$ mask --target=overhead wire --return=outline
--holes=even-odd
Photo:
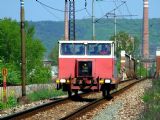
[[[87,1],[88,0],[85,0],[85,10],[88,16],[91,17],[92,17],[91,12],[90,14],[87,8],[87,4],[88,6]]]
[[[124,4],[127,2],[125,1],[122,2],[122,3],[110,11],[108,12],[100,18],[95,21],[95,23],[96,23],[102,19],[103,18],[107,16],[107,14],[111,13],[118,9],[119,8]]]
[[[118,0],[113,0],[113,1],[115,5],[116,8],[117,6],[117,4]],[[122,13],[120,9],[118,9],[119,12],[122,16]],[[121,0],[121,2],[122,2],[122,1]],[[124,17],[123,16],[123,18],[124,18]]]
[[[40,4],[43,8],[44,9],[54,17],[58,19],[60,22],[61,19],[59,17],[49,10],[44,6]]]
[[[36,0],[38,3],[51,9],[59,12],[66,12],[66,11],[59,9],[55,8],[44,3],[38,0]],[[86,9],[84,8],[77,10],[74,11],[76,12],[80,12]],[[69,12],[68,10],[67,12]]]

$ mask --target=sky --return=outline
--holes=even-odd
[[[46,7],[40,4],[35,0],[24,0],[25,12],[25,20],[32,21],[43,21],[47,20],[56,21],[63,21],[64,19],[64,13]],[[2,19],[5,17],[15,19],[18,21],[20,20],[20,0],[0,0],[1,1],[0,6],[0,19]],[[116,14],[119,15],[137,15],[132,17],[133,18],[139,18],[141,19],[143,15],[143,0],[126,0],[126,4],[124,4],[116,10]],[[100,18],[110,11],[114,9],[115,7],[120,5],[122,0],[109,0],[97,1],[95,0],[95,9],[94,7],[95,12],[95,16],[96,18]],[[149,0],[149,18],[160,18],[160,15],[158,11],[160,11],[158,8],[160,8],[160,0]],[[91,16],[92,0],[87,0],[87,11],[85,10],[81,10],[83,11],[76,12],[76,19],[90,18]],[[41,2],[54,8],[59,9],[63,11],[64,9],[64,1],[66,0],[38,0]],[[75,0],[76,8],[77,11],[85,8],[85,0]],[[88,10],[88,14],[87,12]]]

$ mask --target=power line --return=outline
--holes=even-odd
[[[107,16],[107,14],[111,13],[118,9],[124,4],[127,2],[125,1],[123,1],[122,4],[119,5],[112,10],[107,13],[103,16],[95,21],[95,23],[99,21],[106,16]]]
[[[52,7],[46,4],[41,2],[42,1],[36,0],[38,3],[44,6],[56,11],[61,12],[66,12],[66,11]],[[84,8],[74,11],[76,12],[80,12],[86,9]],[[69,12],[68,10],[67,12]]]
[[[115,5],[116,8],[117,6],[117,4],[118,0],[113,0]],[[121,13],[120,9],[118,9],[119,12],[122,16],[122,11]],[[116,3],[116,1],[117,1],[117,2]],[[121,0],[121,2],[122,2],[122,1]]]
[[[63,10],[59,10],[61,9],[54,8],[41,2],[38,0],[36,0],[38,3],[44,6],[57,11],[62,12],[66,12]]]
[[[88,16],[91,17],[93,16],[89,13],[89,12],[87,8],[87,0],[85,0],[85,10]]]
[[[42,6],[44,5],[40,4],[46,11],[59,20],[60,20],[60,18],[52,12],[45,7],[47,6]]]

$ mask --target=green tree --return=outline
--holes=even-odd
[[[13,84],[18,83],[14,81],[20,81],[21,60],[21,48],[20,31],[20,27],[19,23],[13,20],[9,19],[2,19],[4,20],[0,20],[0,52],[1,68],[5,66],[6,67],[10,70],[9,73],[8,79],[12,78],[10,82]],[[35,32],[33,26],[29,26],[27,22],[25,23],[25,27],[26,47],[26,65],[27,79],[27,83],[37,83],[44,82],[44,80],[47,81],[49,80],[51,75],[49,71],[49,68],[44,68],[43,65],[43,59],[45,51],[45,49],[41,41],[34,37]],[[37,77],[33,77],[31,79],[31,73],[32,75],[33,76],[40,76],[38,80],[40,81],[37,81]],[[44,74],[47,71],[48,74]],[[39,69],[41,72],[38,73]],[[15,71],[14,75],[13,72],[13,71]],[[20,80],[15,80],[18,79]]]
[[[140,52],[138,50],[140,49],[137,49],[138,47],[139,42],[137,37],[131,37],[128,33],[124,32],[120,32],[115,36],[113,36],[109,39],[114,41],[116,36],[117,44],[116,49],[117,47],[116,52],[116,54],[119,59],[120,55],[121,50],[125,50],[128,54],[132,54],[133,56],[134,52]]]

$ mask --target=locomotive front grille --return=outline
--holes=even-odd
[[[78,61],[78,77],[92,77],[92,61]]]

